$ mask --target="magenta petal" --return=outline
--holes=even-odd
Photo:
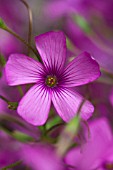
[[[77,113],[79,107],[83,100],[83,97],[79,94],[76,92],[74,92],[68,89],[62,89],[60,90],[59,88],[59,91],[55,91],[53,92],[52,101],[58,113],[63,120],[67,122],[71,120]],[[93,111],[94,111],[94,108],[92,104],[88,101],[86,101],[82,107],[81,112],[81,117],[86,120],[91,116]]]
[[[74,149],[71,150],[67,155],[66,159],[66,163],[76,167],[77,169],[82,170],[96,170],[96,169],[100,170],[101,169],[96,167],[100,167],[100,166],[106,158],[108,158],[107,152],[111,149],[110,146],[110,145],[112,141],[112,135],[111,130],[109,126],[109,124],[105,118],[100,118],[102,119],[95,120],[94,122],[90,123],[89,127],[90,131],[90,138],[87,138],[87,142],[81,147],[83,148],[78,147]],[[85,133],[87,134],[87,129]]]
[[[42,87],[38,85],[34,85],[26,94],[22,99],[19,104],[18,109],[17,107],[17,112],[18,112],[20,116],[22,116],[25,120],[34,125],[43,125],[46,121],[47,120],[50,107],[51,101],[51,96],[48,92],[47,90]]]
[[[43,61],[46,68],[53,72],[53,73],[58,71],[58,72],[62,71],[62,69],[64,66],[65,61],[66,57],[66,40],[65,36],[63,32],[59,31],[60,32],[49,32],[36,37],[35,40],[36,38],[36,45],[37,49],[39,52],[41,56]]]
[[[9,59],[5,67],[6,77],[9,85],[17,85],[22,84],[33,83],[37,82],[40,78],[41,73],[43,72],[43,68],[41,64],[37,61],[36,61],[33,59],[22,54],[13,54],[11,55],[10,55]]]
[[[60,158],[56,155],[55,150],[52,146],[49,145],[49,143],[46,145],[42,144],[38,143],[40,144],[23,145],[21,148],[20,157],[21,155],[22,161],[23,159],[25,163],[30,166],[32,170],[64,170],[62,160],[61,162]],[[31,154],[28,154],[29,153]]]
[[[85,52],[81,54],[77,57],[71,62],[68,65],[65,69],[63,75],[63,85],[66,87],[71,87],[80,85],[88,83],[93,81],[99,77],[100,76],[100,72],[98,63],[93,59],[91,57],[89,53]]]

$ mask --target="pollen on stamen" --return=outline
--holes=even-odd
[[[57,84],[57,80],[56,76],[49,75],[48,77],[47,75],[46,81],[45,81],[47,86],[51,87],[55,87]]]

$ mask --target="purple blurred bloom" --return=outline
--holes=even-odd
[[[65,31],[67,36],[68,36],[78,49],[82,50],[86,50],[87,48],[87,51],[91,53],[91,54],[98,62],[101,67],[103,67],[108,70],[108,71],[113,72],[113,57],[111,53],[111,52],[108,51],[105,46],[104,46],[100,48],[101,45],[100,44],[97,39],[97,41],[94,40],[97,38],[93,39],[95,38],[90,38],[91,36],[88,37],[81,28],[74,23],[73,20],[69,19],[67,19],[67,22],[65,27],[64,30]],[[103,42],[105,42],[106,45],[107,43],[100,38]],[[110,48],[111,48],[110,44],[109,47]],[[100,34],[99,35],[100,37]]]
[[[101,83],[94,82],[92,83],[87,87],[89,87],[90,95],[92,101],[95,101],[95,114],[94,112],[93,116],[97,116],[99,117],[104,116],[109,119],[109,120],[112,124],[113,121],[112,106],[109,100],[110,97],[112,93],[111,94],[112,85]],[[86,89],[83,94],[83,96],[85,92],[86,94]],[[107,82],[106,76],[105,79]]]
[[[1,35],[0,44],[0,51],[5,57],[12,53],[13,51],[13,53],[15,52],[19,52],[23,49],[20,47],[22,47],[21,43],[17,39],[13,37],[14,36],[5,31],[1,29],[0,30],[0,37]]]
[[[79,14],[83,16],[89,20],[91,23],[93,18],[94,21],[94,16],[98,16],[99,18],[99,15],[105,19],[109,25],[113,25],[113,19],[112,15],[113,5],[113,1],[111,0],[106,1],[106,0],[101,1],[101,0],[96,1],[84,0],[53,0],[55,1],[45,2],[44,14],[45,13],[47,17],[47,14],[49,18],[55,20],[60,18],[64,16],[68,16],[70,13],[74,12],[75,14]]]
[[[98,62],[100,66],[105,68],[106,69],[111,72],[113,72],[113,52],[112,48],[113,44],[113,34],[112,30],[113,24],[113,1],[111,0],[105,1],[107,0],[90,1],[92,0],[53,0],[55,1],[46,2],[47,5],[45,5],[44,12],[46,16],[48,16],[49,21],[51,24],[51,20],[57,29],[58,25],[58,22],[61,29],[61,25],[63,30],[71,41],[72,41],[77,48],[82,51],[88,51]],[[78,20],[79,22],[75,19],[78,15],[79,16]],[[59,21],[64,21],[62,22]]]
[[[0,131],[0,169],[3,167],[13,163],[19,160],[20,160],[20,158],[18,154],[19,146],[20,148],[20,143],[11,139],[11,138],[4,133],[5,132]]]
[[[50,108],[51,102],[52,101],[58,113],[63,120],[67,122],[75,116],[78,109],[83,99],[78,93],[73,91],[72,87],[82,85],[91,82],[99,77],[100,75],[99,67],[96,61],[92,59],[89,53],[85,52],[81,54],[72,61],[65,67],[66,59],[66,38],[62,32],[49,32],[36,37],[36,45],[39,52],[42,58],[43,65],[37,61],[22,54],[12,54],[9,59],[6,65],[6,74],[7,80],[9,85],[13,86],[15,85],[31,83],[36,83],[26,94],[22,99],[19,104],[18,108],[18,112],[25,120],[34,125],[41,125],[45,123],[47,119]],[[94,110],[93,105],[88,101],[86,101],[83,106],[81,112],[81,117],[84,119],[88,119],[91,115]]]
[[[39,140],[40,136],[39,128],[38,130],[37,127],[34,126],[23,120],[22,119],[21,117],[18,117],[17,113],[15,117],[15,115],[5,114],[0,114],[0,124],[3,129],[5,128],[7,130],[14,134],[24,134],[22,135],[29,137],[25,140],[29,139],[27,140],[35,140],[35,141]],[[20,141],[22,141],[20,137],[19,140]],[[24,142],[24,137],[23,140]]]
[[[40,144],[33,144],[29,145],[24,145],[21,149],[20,154],[21,152],[20,156],[27,165],[31,166],[33,170],[39,170],[37,169],[48,170],[64,170],[63,165],[63,163],[55,153],[55,151],[53,147],[48,145]]]
[[[111,92],[109,96],[110,103],[111,103],[113,107],[113,89],[112,87]]]
[[[4,21],[9,28],[10,28],[15,32],[21,36],[25,39],[26,39],[27,35],[27,25],[28,21],[27,16],[27,11],[24,6],[21,2],[22,1],[8,0],[3,0],[5,1],[0,0],[0,16]],[[26,51],[26,47],[19,41],[21,40],[19,40],[9,33],[1,29],[0,30],[0,53],[2,53],[6,58],[12,53],[19,53],[21,51]],[[21,25],[21,27],[18,26]],[[21,10],[21,14],[20,12]]]
[[[113,137],[107,119],[102,118],[97,120],[96,120],[89,125],[90,131],[90,135],[89,139],[87,136],[87,141],[83,146],[82,148],[78,147],[74,149],[71,150],[67,155],[66,159],[65,159],[67,164],[74,166],[76,170],[93,170],[100,169],[106,170],[110,169],[106,167],[110,166],[113,168]]]

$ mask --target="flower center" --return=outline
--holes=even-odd
[[[47,75],[46,81],[46,85],[50,87],[52,87],[56,86],[57,82],[57,80],[56,76],[53,76],[49,75],[48,77]]]

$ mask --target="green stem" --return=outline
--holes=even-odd
[[[14,36],[22,42],[32,50],[37,57],[37,52],[33,49],[34,48],[30,45],[22,38],[17,34],[10,29],[9,28],[5,28],[5,30]]]
[[[44,125],[42,126],[40,126],[38,127],[41,132],[42,136],[46,136],[46,126]]]
[[[6,60],[4,56],[0,53],[0,64],[2,67],[5,66],[6,62]]]
[[[88,137],[89,139],[91,135],[90,131],[90,128],[87,121],[83,120],[83,122],[85,125],[88,131]]]
[[[31,45],[32,31],[32,12],[28,4],[25,0],[21,0],[21,1],[26,7],[28,11],[29,22],[29,26],[28,37],[28,41],[29,45]],[[28,56],[30,52],[30,48],[28,48]]]
[[[7,27],[3,28],[2,29],[8,32],[14,36],[18,39],[28,47],[30,48],[37,57],[40,62],[41,60],[39,56],[37,51],[27,42],[21,37],[17,34]]]
[[[0,98],[8,104],[8,108],[11,110],[16,110],[18,106],[18,102],[11,102],[6,98],[4,96],[0,95]]]
[[[78,118],[81,112],[81,110],[88,97],[87,97],[83,98],[83,99],[76,113],[78,114],[75,116],[78,116]]]
[[[1,169],[3,170],[9,170],[7,169],[12,168],[21,164],[22,163],[21,159],[20,161],[18,161],[9,165],[4,167],[4,168]]]
[[[1,94],[0,97],[2,100],[3,100],[7,103],[10,101],[3,96]]]
[[[59,123],[55,125],[48,129],[46,133],[48,133],[56,128],[60,126],[65,125],[65,123],[63,122],[61,123]]]
[[[19,92],[21,97],[25,96],[24,95],[24,93],[21,86],[19,86],[21,85],[17,86],[17,88]]]

